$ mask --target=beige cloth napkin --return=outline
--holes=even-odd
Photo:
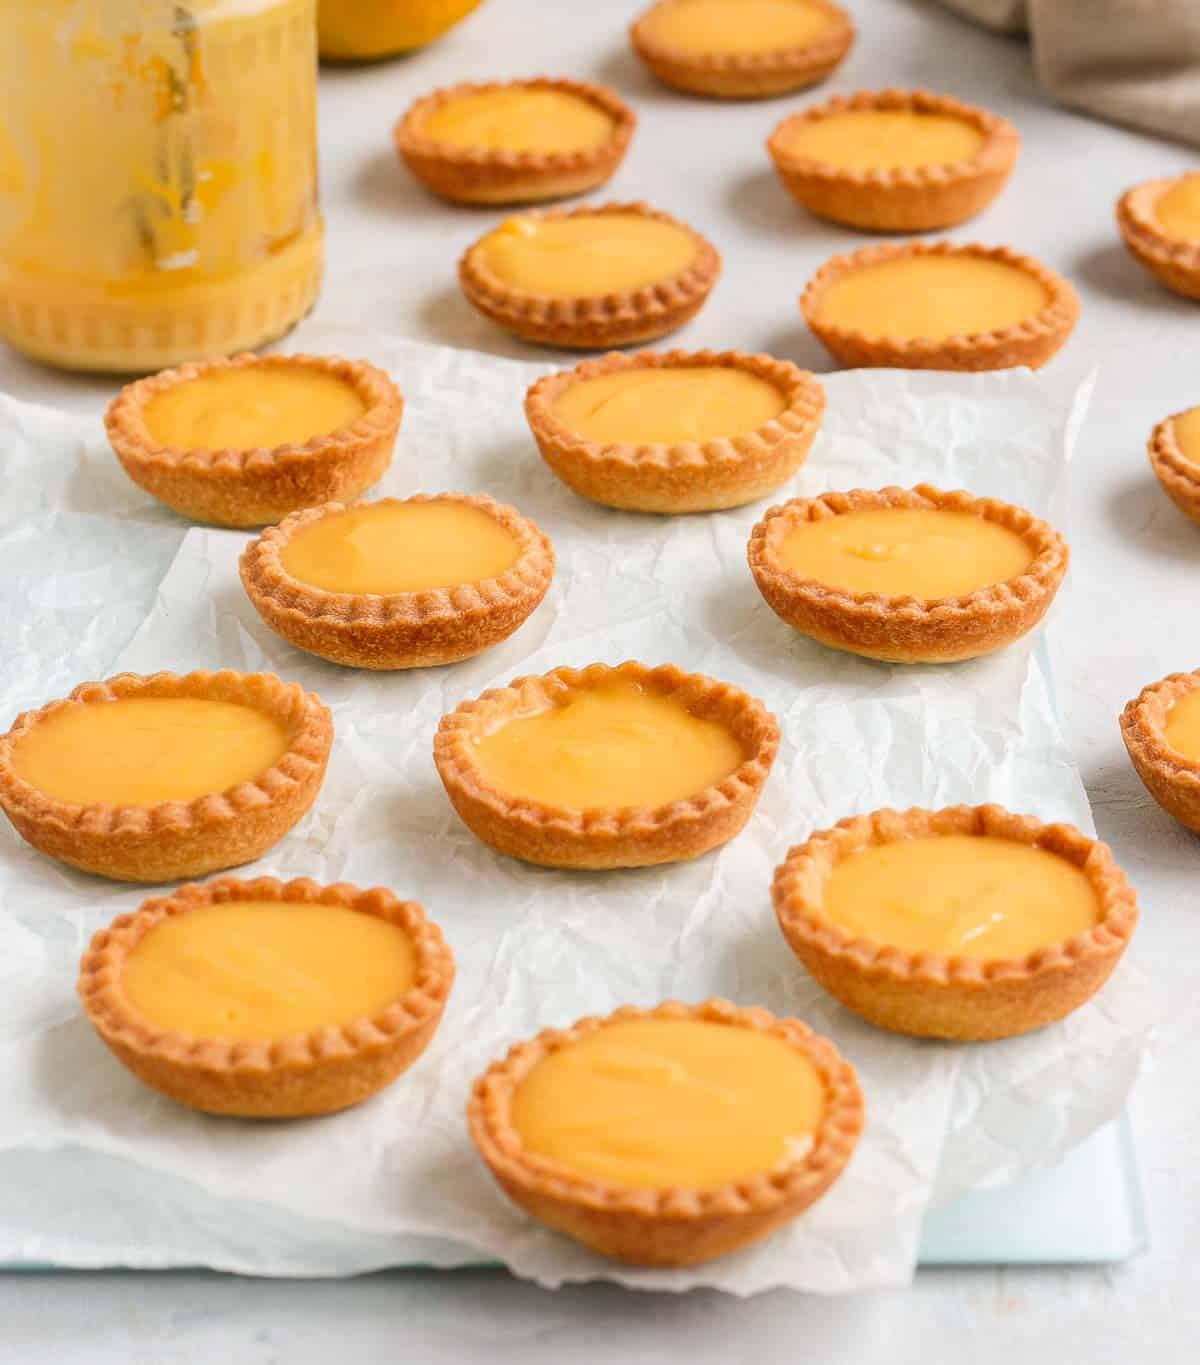
[[[991,28],[1009,32],[1029,31],[1037,74],[1046,91],[1061,102],[1108,119],[1200,145],[1200,0],[941,0],[948,7]]]

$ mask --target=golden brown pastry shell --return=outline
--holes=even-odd
[[[667,514],[705,511],[739,506],[765,496],[787,481],[805,461],[825,410],[824,392],[816,378],[788,362],[742,352],[675,351],[607,355],[537,381],[526,393],[525,413],[541,454],[554,473],[579,494],[601,504],[622,509]],[[702,442],[656,443],[602,443],[583,437],[564,425],[553,413],[553,404],[572,383],[618,372],[646,368],[688,368],[718,366],[745,371],[775,386],[788,401],[781,414],[754,432]]]
[[[909,489],[858,490],[793,501],[770,509],[753,530],[748,546],[748,562],[758,588],[773,611],[794,628],[828,646],[868,657],[896,663],[941,663],[975,658],[1011,644],[1036,626],[1050,606],[1067,569],[1070,551],[1060,535],[1048,524],[1021,507],[959,491],[947,492],[925,484]],[[952,598],[895,597],[840,588],[803,577],[780,564],[777,547],[790,531],[802,523],[858,511],[889,507],[945,510],[977,516],[1021,535],[1036,557],[1019,577]]]
[[[615,666],[594,664],[582,670],[559,668],[545,675],[521,677],[506,687],[489,690],[443,717],[435,737],[434,761],[453,807],[474,836],[501,853],[542,866],[601,869],[647,866],[693,859],[739,835],[753,811],[777,753],[780,733],[775,719],[756,698],[733,686],[668,665],[653,668],[631,661]],[[614,675],[623,675],[662,695],[670,695],[698,715],[724,724],[742,745],[745,760],[727,779],[688,798],[665,805],[577,810],[510,795],[485,778],[474,757],[473,739],[498,727],[524,707],[539,704],[553,686],[582,687],[593,686]]]
[[[337,593],[308,585],[287,572],[281,557],[291,538],[324,518],[352,509],[336,502],[298,512],[252,541],[240,557],[240,575],[247,595],[262,619],[281,637],[302,650],[345,666],[381,670],[437,666],[471,658],[511,636],[543,601],[554,575],[555,559],[551,543],[538,527],[515,509],[482,495],[445,494],[381,500],[376,505],[401,503],[453,503],[482,511],[512,534],[521,551],[517,562],[502,575],[477,582],[393,594]]]
[[[0,736],[0,805],[18,833],[42,854],[85,871],[116,880],[153,883],[198,876],[253,861],[275,845],[312,806],[324,778],[333,736],[331,715],[318,697],[271,674],[224,671],[178,675],[165,672],[149,675],[122,674],[106,681],[81,683],[68,697],[20,715],[7,735]],[[220,700],[252,706],[286,725],[292,738],[287,753],[261,775],[223,792],[150,806],[67,803],[47,795],[20,778],[12,767],[13,745],[36,725],[70,707],[109,703],[120,699],[164,697]]]
[[[454,978],[454,961],[440,931],[414,902],[402,902],[383,888],[366,890],[344,883],[324,887],[306,878],[285,883],[265,877],[246,881],[231,878],[181,887],[170,895],[146,900],[135,914],[121,916],[95,935],[82,959],[78,988],[85,1012],[105,1044],[140,1081],[181,1104],[207,1113],[250,1118],[290,1118],[331,1113],[359,1103],[394,1081],[421,1056],[439,1024]],[[340,1025],[273,1040],[231,1040],[190,1036],[160,1028],[134,1008],[123,988],[123,968],[136,945],[162,921],[213,904],[247,900],[330,905],[380,918],[403,929],[416,948],[416,974],[412,988],[379,1014]]]
[[[847,819],[792,849],[774,876],[772,894],[779,925],[789,945],[816,981],[842,1004],[880,1028],[913,1036],[965,1041],[1001,1039],[1039,1029],[1078,1009],[1104,985],[1126,948],[1138,918],[1135,894],[1107,846],[1064,824],[1045,824],[1031,817],[1012,814],[997,805],[940,809],[885,810]],[[1095,926],[1065,942],[1038,949],[1022,958],[989,960],[909,950],[854,936],[820,914],[823,883],[838,861],[869,846],[931,835],[970,835],[999,837],[1044,849],[1081,868],[1096,892],[1101,912]]]
[[[1168,236],[1159,225],[1156,216],[1157,202],[1182,176],[1145,182],[1126,191],[1118,201],[1116,214],[1118,226],[1125,245],[1136,261],[1168,289],[1187,298],[1200,299],[1200,242],[1189,242]]]
[[[353,498],[377,481],[390,464],[403,411],[402,395],[385,373],[365,362],[328,357],[245,354],[230,358],[184,365],[128,384],[114,399],[106,415],[107,436],[118,459],[131,479],[174,510],[195,520],[221,526],[248,528],[276,522],[299,509],[333,500]],[[159,393],[216,372],[237,368],[297,368],[334,376],[354,388],[366,409],[351,425],[301,444],[248,450],[175,449],[161,445],[151,434],[145,420],[145,405]]]
[[[651,12],[676,4],[680,0],[660,0],[634,22],[630,30],[631,46],[646,66],[662,83],[686,92],[721,99],[749,99],[766,98],[812,86],[826,79],[844,60],[854,44],[856,30],[848,12],[830,0],[813,0],[833,21],[825,32],[818,34],[811,42],[795,47],[748,53],[700,53],[683,49],[648,32],[645,21]]]
[[[1193,832],[1200,833],[1200,761],[1188,757],[1167,743],[1165,724],[1168,710],[1182,698],[1200,687],[1200,671],[1189,673],[1175,673],[1147,686],[1125,706],[1120,719],[1122,736],[1134,767],[1149,793],[1162,808]]]
[[[1185,457],[1177,439],[1174,421],[1184,413],[1179,413],[1166,418],[1156,426],[1149,441],[1148,452],[1151,468],[1166,493],[1181,511],[1193,521],[1200,523],[1200,466]]]
[[[397,152],[413,174],[433,192],[452,201],[474,204],[509,204],[547,200],[579,194],[601,185],[611,177],[626,154],[638,121],[632,109],[609,87],[580,81],[542,77],[504,82],[462,83],[434,91],[415,102],[393,129]],[[516,88],[557,91],[589,102],[613,118],[612,138],[598,146],[550,153],[481,147],[459,147],[428,137],[423,130],[432,112],[468,94]]]
[[[924,90],[891,89],[834,97],[821,105],[790,115],[777,126],[766,145],[784,187],[814,215],[867,231],[907,232],[932,230],[956,225],[978,214],[1001,192],[1010,177],[1020,149],[1020,135],[1012,123],[977,106]],[[832,115],[868,109],[899,110],[952,116],[979,130],[986,140],[972,157],[953,163],[861,170],[840,167],[803,155],[786,147],[787,136],[798,125],[817,122]]]
[[[513,1048],[475,1082],[468,1105],[468,1123],[473,1140],[496,1181],[513,1202],[540,1221],[608,1257],[636,1265],[663,1267],[697,1265],[759,1241],[812,1205],[835,1183],[852,1155],[865,1123],[864,1103],[855,1072],[831,1044],[795,1019],[778,1019],[763,1009],[739,1007],[715,998],[693,1007],[670,1001],[648,1011],[627,1005],[606,1018],[587,1017],[565,1030],[550,1029]],[[810,1149],[780,1169],[710,1189],[628,1189],[576,1174],[562,1163],[526,1150],[512,1119],[513,1098],[520,1083],[544,1056],[611,1024],[639,1018],[693,1019],[756,1031],[780,1039],[804,1055],[817,1071],[825,1088],[825,1109]]]
[[[917,241],[868,247],[847,256],[834,256],[811,279],[799,301],[802,314],[816,337],[842,366],[977,371],[1026,366],[1035,370],[1048,362],[1066,342],[1079,316],[1079,299],[1068,281],[1033,258],[1004,247]],[[895,259],[923,255],[971,255],[1012,265],[1037,278],[1048,293],[1048,301],[1040,311],[1017,325],[976,333],[963,333],[941,338],[868,336],[860,330],[843,328],[821,319],[821,306],[828,287],[847,273]]]
[[[677,329],[699,311],[721,274],[721,256],[710,242],[686,224],[639,201],[566,209],[536,210],[527,215],[543,219],[610,214],[637,214],[673,225],[691,236],[697,252],[690,264],[674,276],[640,288],[590,296],[550,297],[516,290],[494,274],[481,256],[479,240],[466,250],[459,263],[459,282],[468,301],[481,313],[506,330],[526,340],[564,349],[598,350],[650,341]]]

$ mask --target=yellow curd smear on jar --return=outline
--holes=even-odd
[[[0,334],[20,350],[52,364],[94,370],[148,370],[261,345],[288,330],[314,303],[322,266],[322,231],[317,202],[314,0],[0,0]]]

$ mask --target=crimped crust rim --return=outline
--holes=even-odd
[[[326,762],[332,742],[332,716],[320,699],[297,684],[286,684],[273,673],[243,673],[229,669],[217,671],[200,670],[182,676],[166,671],[148,675],[125,673],[106,680],[80,683],[68,696],[20,714],[7,734],[0,736],[0,808],[43,829],[84,830],[90,835],[105,834],[115,837],[150,837],[161,832],[177,836],[191,829],[215,832],[241,819],[247,812],[277,803],[295,790]],[[143,696],[226,700],[253,707],[292,727],[289,747],[277,762],[254,778],[221,792],[148,806],[64,802],[46,794],[17,775],[12,766],[12,751],[17,741],[44,720],[74,705],[101,704]]]
[[[434,759],[444,785],[484,805],[511,826],[520,826],[530,833],[546,830],[603,841],[680,829],[710,822],[716,812],[735,805],[747,796],[756,799],[768,776],[781,740],[777,721],[759,700],[732,684],[663,664],[654,668],[633,660],[616,665],[595,663],[580,669],[561,667],[539,675],[527,675],[465,701],[442,718],[434,739]],[[607,807],[579,810],[509,794],[483,777],[472,755],[471,739],[492,715],[509,713],[534,691],[544,696],[547,684],[586,687],[617,674],[652,687],[661,694],[676,694],[687,704],[704,703],[705,717],[747,732],[742,748],[750,750],[737,769],[725,779],[681,800],[657,806]]]
[[[1001,981],[1029,981],[1070,970],[1082,961],[1123,953],[1139,917],[1135,894],[1108,846],[1065,823],[1047,824],[992,803],[973,807],[887,809],[845,819],[792,848],[773,876],[772,899],[780,927],[790,944],[801,943],[865,977],[935,987],[980,987]],[[848,854],[868,847],[912,837],[951,834],[991,835],[1038,847],[1064,858],[1085,873],[1096,894],[1101,912],[1095,925],[1068,939],[1036,949],[1022,957],[987,959],[910,950],[880,941],[856,936],[819,914],[804,883]]]
[[[1170,745],[1166,738],[1164,723],[1169,706],[1200,687],[1200,670],[1193,672],[1175,672],[1147,685],[1124,707],[1120,719],[1122,735],[1131,758],[1138,769],[1152,772],[1163,781],[1194,798],[1200,798],[1200,759],[1192,759]]]
[[[549,175],[578,172],[624,156],[637,126],[637,116],[633,109],[609,86],[567,78],[540,76],[502,81],[460,82],[433,90],[412,103],[394,126],[394,140],[401,155],[436,161],[447,166],[466,171],[495,167],[510,171]],[[601,109],[614,120],[612,135],[598,146],[551,152],[453,145],[426,135],[422,128],[432,112],[469,94],[517,89],[549,90],[572,95]]]
[[[260,1076],[272,1070],[300,1071],[330,1061],[376,1053],[435,1018],[442,1011],[454,980],[454,960],[441,932],[415,901],[401,901],[385,888],[361,889],[345,882],[322,886],[307,877],[286,882],[270,877],[250,879],[224,877],[213,882],[188,884],[165,896],[148,898],[134,914],[123,914],[95,935],[82,959],[77,987],[85,1012],[105,1041],[200,1072]],[[417,972],[410,990],[378,1014],[298,1034],[267,1040],[231,1040],[187,1034],[161,1028],[139,1014],[120,989],[123,970],[132,948],[161,921],[200,907],[243,900],[259,900],[328,905],[381,918],[405,931],[417,953]]]
[[[1167,236],[1154,217],[1154,210],[1160,197],[1183,179],[1200,174],[1195,170],[1177,176],[1153,179],[1134,186],[1124,192],[1118,200],[1116,214],[1119,228],[1125,241],[1161,267],[1200,276],[1200,242],[1189,242]]]
[[[945,491],[927,483],[908,489],[892,486],[877,490],[860,489],[795,499],[769,509],[752,530],[747,549],[748,563],[758,586],[777,598],[835,609],[848,618],[898,619],[927,622],[969,617],[1017,601],[1027,604],[1057,590],[1070,555],[1063,537],[1048,523],[1022,507],[991,498],[981,498],[962,490]],[[875,508],[942,510],[973,515],[1020,535],[1036,555],[1026,570],[1015,577],[953,597],[931,599],[851,590],[804,577],[778,564],[775,551],[780,538],[799,523]]]
[[[468,1104],[468,1125],[477,1147],[493,1174],[534,1194],[543,1194],[588,1209],[613,1212],[639,1219],[684,1223],[722,1215],[735,1217],[769,1211],[816,1186],[826,1186],[842,1172],[854,1151],[865,1122],[865,1105],[855,1072],[832,1043],[795,1018],[780,1018],[761,1008],[745,1008],[716,997],[694,1006],[670,1000],[648,1010],[627,1004],[606,1016],[587,1016],[566,1029],[548,1029],[513,1047],[474,1082]],[[519,1082],[545,1055],[605,1027],[634,1019],[695,1020],[745,1028],[784,1041],[803,1054],[816,1069],[825,1090],[825,1107],[809,1150],[778,1168],[708,1189],[674,1187],[635,1190],[575,1173],[565,1164],[526,1150],[511,1117],[511,1103]]]
[[[104,421],[112,447],[123,457],[140,464],[232,475],[332,457],[342,458],[383,438],[394,436],[403,414],[403,396],[390,378],[373,364],[334,356],[241,354],[231,357],[187,363],[127,384],[110,403]],[[349,425],[304,442],[246,449],[184,449],[163,445],[152,436],[145,420],[145,408],[151,399],[168,390],[224,370],[254,368],[298,368],[336,377],[352,387],[366,406],[364,412]]]
[[[240,558],[241,579],[252,601],[269,603],[273,612],[296,621],[307,621],[364,634],[402,624],[416,628],[432,621],[482,621],[500,609],[544,593],[554,574],[556,561],[552,544],[536,524],[513,507],[485,495],[446,493],[343,503],[333,502],[297,511],[250,542]],[[322,589],[291,576],[282,563],[282,552],[295,535],[331,515],[371,506],[442,503],[469,507],[483,512],[512,534],[521,549],[517,561],[503,574],[469,583],[390,594],[348,593]]]
[[[809,325],[821,339],[830,338],[834,345],[849,346],[900,357],[896,363],[904,368],[906,358],[944,356],[969,358],[981,351],[1015,343],[1060,336],[1073,325],[1079,314],[1079,300],[1071,283],[1033,257],[1004,246],[990,247],[977,243],[960,244],[942,240],[934,242],[917,240],[868,246],[850,254],[834,256],[823,264],[809,281],[800,299],[800,309]],[[943,338],[880,336],[830,323],[820,316],[820,305],[830,285],[847,274],[899,258],[924,255],[969,256],[996,261],[1021,269],[1039,281],[1049,294],[1048,302],[1036,313],[1016,324],[974,333],[957,333]]]
[[[638,53],[648,60],[690,70],[698,74],[730,74],[749,75],[805,70],[813,65],[839,61],[855,39],[857,31],[850,14],[832,0],[809,0],[812,4],[827,13],[833,21],[825,32],[820,32],[808,43],[782,48],[740,53],[698,52],[683,48],[646,33],[645,22],[654,11],[676,5],[680,0],[658,0],[632,22],[629,31],[630,41]]]
[[[1148,446],[1148,455],[1153,471],[1165,489],[1173,496],[1200,503],[1200,466],[1186,458],[1179,444],[1175,429],[1175,421],[1195,409],[1185,409],[1162,420],[1153,430]]]
[[[547,440],[571,459],[595,468],[604,467],[625,471],[651,466],[667,469],[685,466],[726,467],[739,465],[746,459],[785,440],[807,435],[818,427],[825,407],[824,389],[814,375],[786,361],[764,354],[751,354],[741,351],[611,352],[537,380],[527,391],[524,410],[535,437]],[[787,399],[787,408],[760,428],[747,433],[700,442],[646,443],[592,441],[569,428],[553,415],[552,402],[575,382],[626,370],[668,368],[698,368],[713,366],[742,370],[778,388]]]
[[[640,200],[561,208],[523,210],[514,217],[548,220],[616,214],[637,215],[673,226],[686,233],[696,246],[696,256],[675,275],[636,289],[612,291],[606,294],[552,297],[518,290],[500,279],[483,264],[479,247],[494,228],[470,245],[459,260],[459,280],[470,301],[486,300],[489,315],[506,327],[532,325],[542,329],[552,324],[556,330],[565,332],[619,319],[651,322],[689,309],[708,294],[721,273],[721,257],[715,246],[690,225]]]
[[[801,174],[810,179],[841,183],[872,190],[942,188],[984,173],[1005,171],[1013,165],[1020,148],[1021,136],[1012,122],[979,106],[921,88],[910,90],[891,87],[875,91],[859,91],[849,95],[835,95],[824,103],[786,116],[774,129],[767,141],[767,150],[780,171]],[[785,146],[786,133],[799,124],[817,122],[832,115],[865,109],[911,109],[920,113],[943,113],[962,120],[983,133],[986,138],[974,154],[955,162],[862,170],[838,166],[792,151]]]

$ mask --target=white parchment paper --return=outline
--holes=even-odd
[[[390,675],[350,672],[299,653],[270,633],[244,598],[235,568],[245,535],[178,524],[129,487],[105,451],[99,424],[0,400],[0,461],[17,469],[19,496],[0,521],[0,617],[18,630],[0,669],[0,721],[87,678],[126,669],[267,668],[318,691],[334,711],[336,742],[327,780],[314,811],[253,871],[386,886],[421,901],[447,932],[459,969],[445,1020],[425,1058],[393,1087],[361,1108],[326,1119],[263,1126],[195,1116],[146,1090],[110,1057],[78,1014],[73,993],[77,958],[90,933],[146,894],[60,869],[0,830],[0,1257],[74,1264],[199,1264],[270,1274],[339,1274],[418,1260],[449,1266],[490,1256],[545,1285],[601,1277],[640,1287],[713,1286],[743,1295],[782,1285],[826,1293],[903,1282],[911,1274],[922,1215],[932,1200],[1050,1162],[1118,1110],[1138,1068],[1148,1029],[1146,994],[1133,966],[1123,964],[1102,996],[1069,1020],[1025,1040],[968,1048],[917,1042],[875,1031],[824,997],[787,950],[769,908],[770,873],[792,844],[844,816],[881,806],[989,801],[1092,828],[1085,795],[1057,726],[1044,647],[1029,640],[990,660],[935,669],[892,668],[826,650],[790,632],[761,601],[744,562],[747,533],[764,508],[662,520],[603,510],[575,497],[542,465],[523,422],[521,396],[543,368],[332,328],[308,328],[305,346],[367,355],[393,372],[408,401],[397,457],[379,492],[487,491],[533,515],[555,542],[560,567],[548,600],[514,638],[481,658],[447,669]],[[463,1107],[470,1080],[514,1039],[618,1004],[717,995],[799,1016],[833,1037],[861,1071],[869,1125],[847,1174],[813,1211],[759,1247],[698,1270],[654,1273],[617,1267],[527,1220],[492,1187],[465,1134]],[[759,694],[779,716],[785,741],[755,817],[741,838],[702,860],[670,868],[599,875],[549,871],[506,860],[477,842],[453,816],[430,759],[438,718],[464,698],[525,672],[632,657],[705,671]],[[829,412],[809,462],[786,494],[927,480],[1016,500],[1062,520],[1066,466],[1086,403],[1086,384],[1014,372],[980,376],[875,372],[826,376]],[[175,543],[181,546],[151,604],[148,591]]]

